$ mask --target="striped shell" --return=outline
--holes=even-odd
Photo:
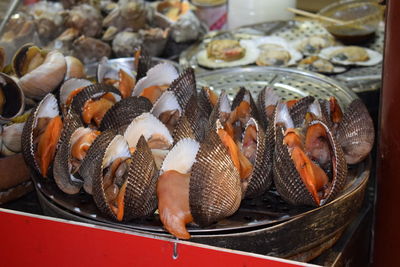
[[[212,131],[209,135],[205,142],[201,144],[200,149],[197,155],[196,160],[192,167],[192,172],[190,182],[189,200],[191,212],[195,222],[201,225],[207,225],[229,216],[236,212],[239,207],[242,197],[241,183],[238,170],[234,166],[227,149],[222,143],[216,131]]]

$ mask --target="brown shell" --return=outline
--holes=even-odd
[[[88,194],[93,194],[93,179],[98,171],[99,164],[101,165],[104,154],[109,144],[117,134],[115,130],[106,130],[99,135],[94,141],[87,152],[86,156],[82,162],[81,166],[78,171],[80,175],[84,181],[84,185],[83,186],[85,190]]]
[[[32,109],[31,113],[26,122],[23,129],[21,136],[21,140],[22,152],[25,162],[32,172],[33,172],[37,175],[41,175],[37,164],[34,158],[33,139],[33,134],[32,136],[33,129],[33,125],[40,103],[37,106]]]
[[[78,115],[73,113],[71,109],[67,114],[64,120],[64,127],[61,136],[60,141],[60,145],[55,156],[53,167],[53,176],[55,181],[57,185],[64,193],[71,194],[75,194],[79,192],[83,184],[83,182],[80,178],[78,174],[75,174],[76,180],[72,180],[70,176],[69,164],[71,151],[71,145],[70,140],[72,135],[79,127],[83,126]]]
[[[192,172],[189,187],[189,194],[190,210],[195,222],[201,225],[208,225],[231,215],[236,212],[239,207],[242,197],[241,183],[238,170],[235,168],[227,150],[214,130],[209,135],[205,142],[201,144],[196,160],[192,167]]]
[[[250,92],[251,91],[249,91],[243,87],[241,87],[232,102],[232,106],[231,109],[233,110],[238,106],[239,106],[243,99],[247,91],[249,94],[250,98],[251,116],[252,117],[258,121],[260,121],[260,117],[259,113],[258,108]]]
[[[126,128],[132,121],[135,118],[143,113],[151,111],[152,106],[151,102],[146,98],[141,96],[137,97],[132,96],[127,98],[123,99],[115,104],[107,111],[102,120],[100,125],[99,130],[102,131],[109,129],[114,129],[118,131],[118,133],[123,134]]]
[[[37,175],[41,176],[40,171],[39,165],[35,158],[35,150],[33,142],[34,142],[33,137],[34,124],[37,117],[42,106],[45,102],[47,98],[51,97],[55,98],[53,94],[49,93],[39,102],[37,106],[33,108],[24,126],[21,136],[21,143],[23,156],[26,163],[31,170]],[[57,106],[58,109],[58,103]]]
[[[294,126],[297,127],[301,127],[304,121],[304,119],[310,105],[314,102],[315,98],[312,96],[307,96],[302,98],[293,105],[289,110],[289,112],[293,120]]]
[[[256,120],[254,120],[257,132],[257,142],[256,159],[251,176],[249,177],[248,184],[245,194],[246,197],[254,197],[258,196],[262,194],[271,186],[272,182],[272,158],[273,154],[271,152],[273,142],[269,142],[265,133],[263,129]],[[250,120],[246,127],[247,128],[250,123]],[[268,137],[272,139],[271,135]]]
[[[209,117],[208,124],[208,126],[206,130],[206,135],[210,132],[214,130],[216,127],[216,121],[221,118],[221,104],[222,100],[228,97],[226,92],[225,90],[221,90],[221,92],[219,96],[217,104],[214,107]],[[231,106],[231,103],[228,104]]]
[[[210,116],[213,109],[213,107],[209,99],[209,98],[204,89],[202,89],[199,91],[198,98],[198,106],[200,110],[204,115],[204,116],[208,118]]]
[[[123,175],[124,182],[128,180],[126,191],[124,198],[124,215],[123,220],[129,220],[133,218],[150,215],[155,209],[157,204],[156,195],[156,184],[158,177],[154,161],[150,150],[145,139],[142,135],[138,142],[137,149],[134,153],[131,158],[132,161],[127,172]],[[103,171],[102,160],[111,140],[103,145],[105,148],[102,155],[94,164],[96,168],[93,177],[93,197],[97,206],[103,214],[115,220],[116,220],[116,216],[112,211],[107,201],[103,185]]]
[[[295,205],[305,205],[316,206],[316,204],[312,196],[302,181],[292,161],[287,147],[283,144],[284,132],[284,127],[278,126],[276,130],[276,142],[274,158],[274,179],[277,191],[286,202]],[[345,161],[343,152],[334,137],[330,129],[324,122],[317,120],[310,122],[309,126],[318,123],[322,125],[327,132],[331,148],[332,164],[332,177],[330,189],[327,195],[321,201],[320,205],[323,205],[330,201],[332,201],[343,188],[345,184],[347,175],[347,165]]]
[[[259,92],[257,99],[257,107],[259,111],[260,119],[259,121],[264,128],[266,130],[269,124],[269,120],[266,115],[265,112],[265,100],[264,102],[267,87],[264,88],[264,89]]]
[[[157,207],[156,186],[158,178],[158,174],[152,153],[145,139],[142,135],[137,144],[136,149],[132,156],[132,162],[130,165],[125,177],[128,181],[128,185],[124,201],[125,205],[124,219],[127,220],[152,214]]]
[[[194,71],[192,68],[188,68],[182,73],[181,73],[177,79],[173,81],[168,90],[174,92],[177,98],[178,102],[182,109],[184,111],[189,101],[192,96],[197,96],[196,82],[195,78]]]
[[[71,107],[70,108],[77,114],[81,114],[84,106],[87,100],[91,99],[94,94],[105,92],[103,93],[110,92],[119,95],[120,95],[120,93],[118,89],[111,85],[100,83],[96,83],[98,84],[93,84],[86,87],[76,95],[73,99],[71,103]]]
[[[330,105],[328,100],[324,99],[320,99],[318,100],[321,108],[322,115],[322,119],[326,122],[327,126],[331,128],[333,127],[333,123],[330,116]]]
[[[360,99],[356,99],[351,102],[344,114],[342,122],[339,125],[336,131],[335,135],[343,150],[348,164],[354,164],[359,162],[368,156],[373,146],[375,136],[373,122],[366,107]]]
[[[136,77],[136,81],[138,81],[142,78],[146,76],[148,70],[153,66],[151,57],[148,54],[142,47],[135,49],[135,53],[138,49],[140,49],[140,51],[139,62],[137,66]]]
[[[173,134],[174,142],[176,143],[180,140],[184,138],[189,138],[194,139],[199,142],[203,141],[205,136],[205,132],[208,122],[207,118],[205,118],[203,114],[200,110],[196,101],[196,99],[193,95],[188,104],[184,114],[179,120],[174,130]]]

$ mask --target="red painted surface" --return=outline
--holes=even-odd
[[[374,262],[375,266],[400,266],[400,258],[398,254],[400,250],[400,228],[399,224],[400,218],[400,195],[399,193],[400,185],[400,106],[399,102],[400,98],[400,0],[390,0],[388,2],[385,49],[383,76],[383,87],[381,93],[379,139],[378,164],[377,168],[378,188],[377,215],[376,222],[374,252]]]
[[[271,267],[296,266],[296,264],[275,260],[271,258],[242,255],[237,253],[212,249],[202,246],[186,244],[178,244],[178,259],[172,259],[174,242],[167,240],[163,240],[86,226],[16,214],[0,211],[0,265],[9,267],[16,266],[53,266],[57,267],[68,266],[119,266],[203,266],[267,266]]]

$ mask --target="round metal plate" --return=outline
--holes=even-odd
[[[257,24],[241,28],[231,31],[227,31],[211,32],[202,39],[216,39],[235,38],[235,36],[248,35],[279,36],[290,42],[294,42],[300,39],[316,35],[329,34],[325,28],[319,23],[315,21],[275,21]],[[334,73],[330,74],[333,78],[344,82],[348,87],[356,92],[359,92],[371,90],[371,87],[376,90],[376,83],[380,83],[381,64],[369,67],[351,67],[344,72],[339,74]],[[197,53],[204,48],[204,43],[200,41],[195,44],[180,54],[179,63],[183,66],[189,66],[195,68],[197,73],[201,73],[211,71],[198,65],[196,57]],[[381,53],[383,52],[384,28],[383,22],[377,30],[375,40],[371,43],[366,44],[365,46]],[[349,74],[352,78],[351,83],[346,80]]]
[[[228,69],[205,73],[197,76],[198,87],[205,86],[210,86],[218,92],[223,88],[233,97],[237,89],[241,86],[249,88],[255,97],[264,86],[272,86],[281,97],[286,99],[299,98],[308,95],[324,98],[335,96],[344,107],[350,103],[352,99],[357,98],[355,94],[335,81],[327,77],[310,72],[284,68],[260,67],[249,67]],[[259,198],[243,200],[240,208],[234,215],[208,227],[200,228],[195,225],[189,225],[188,229],[191,234],[201,235],[238,232],[246,230],[263,228],[295,218],[311,212],[316,209],[308,207],[296,207],[289,205],[282,200],[276,192],[272,189]],[[52,180],[34,177],[36,186],[44,196],[42,203],[47,204],[58,212],[59,216],[65,217],[69,213],[73,219],[78,218],[83,221],[95,222],[125,229],[139,230],[162,234],[166,234],[157,214],[147,217],[122,223],[112,221],[102,215],[97,208],[91,196],[83,192],[76,195],[68,195],[60,191]],[[349,172],[347,185],[335,202],[358,189],[369,177],[362,174],[371,167],[367,164],[363,163],[352,167]]]
[[[122,68],[133,71],[131,72],[135,74],[136,74],[136,71],[134,65],[134,58],[132,57],[126,57],[128,58],[123,58],[109,59],[108,62],[109,66],[114,69],[115,69],[117,73],[119,69]],[[85,70],[88,77],[96,77],[98,63],[93,63],[86,66],[85,65]],[[177,68],[179,70],[181,69],[179,64],[173,61],[165,59],[154,57],[153,56],[152,61],[153,65],[160,63],[166,62],[171,64]]]

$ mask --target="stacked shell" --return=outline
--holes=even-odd
[[[225,91],[218,95],[209,88],[203,88],[198,95],[193,70],[189,69],[180,74],[170,65],[163,63],[144,71],[142,65],[138,76],[132,76],[128,73],[108,71],[103,61],[98,72],[99,84],[80,79],[72,79],[65,82],[60,89],[60,107],[64,120],[62,124],[57,101],[53,95],[48,95],[32,113],[24,128],[24,156],[33,169],[45,177],[51,174],[51,165],[54,179],[59,188],[67,194],[75,194],[83,190],[92,196],[99,210],[109,218],[119,221],[152,215],[158,207],[159,216],[166,230],[178,238],[187,239],[191,237],[186,224],[207,226],[233,214],[239,209],[242,199],[258,197],[269,189],[273,181],[281,197],[291,204],[318,206],[333,200],[341,191],[346,181],[347,163],[352,164],[366,157],[372,144],[369,132],[374,130],[365,109],[359,101],[352,103],[344,114],[334,99],[317,101],[312,97],[282,102],[271,87],[261,91],[256,104],[249,90],[241,87],[231,103]],[[358,135],[359,139],[351,140],[352,135]],[[354,116],[362,117],[361,121],[354,120]],[[52,140],[51,144],[42,143],[46,140]]]

